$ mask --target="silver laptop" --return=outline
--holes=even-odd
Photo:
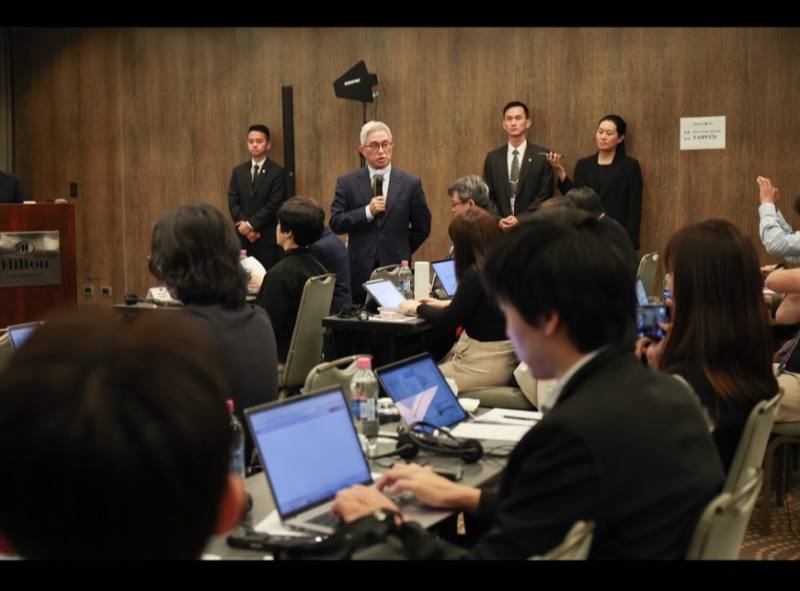
[[[379,382],[395,403],[404,421],[411,426],[418,425],[419,430],[430,433],[436,428],[452,427],[463,421],[468,419],[468,415],[461,405],[430,354],[425,353],[375,369]]]
[[[377,301],[380,306],[390,309],[397,309],[402,302],[407,300],[390,279],[376,279],[364,283],[363,286],[368,293]]]
[[[20,349],[24,343],[37,328],[43,324],[42,320],[23,324],[11,325],[7,328],[12,345],[12,346],[15,351]]]
[[[245,414],[250,430],[259,452],[266,476],[281,522],[288,528],[315,534],[331,534],[338,524],[329,512],[335,495],[340,490],[358,484],[370,485],[373,481],[368,462],[361,447],[343,391],[340,387],[334,387],[291,398],[246,409]]]

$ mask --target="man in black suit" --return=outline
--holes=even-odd
[[[271,146],[269,129],[263,124],[250,125],[247,136],[248,149],[252,160],[235,167],[232,173],[228,194],[230,211],[240,237],[242,248],[247,250],[248,255],[255,256],[268,271],[282,256],[282,250],[276,243],[275,233],[277,222],[277,212],[281,205],[287,198],[284,168],[267,158]]]
[[[485,160],[483,177],[489,188],[490,210],[499,220],[499,229],[506,231],[518,223],[519,216],[533,211],[538,203],[552,196],[554,189],[554,179],[552,170],[545,156],[547,149],[527,142],[527,135],[532,123],[527,105],[518,101],[511,101],[503,109],[503,127],[508,137],[508,144],[488,153]]]
[[[22,191],[18,181],[16,177],[6,172],[0,171],[0,204],[9,204],[22,203],[27,199]]]
[[[538,400],[545,417],[529,430],[512,451],[497,490],[482,490],[457,484],[434,474],[429,467],[399,464],[384,473],[375,488],[355,487],[338,493],[333,511],[347,522],[363,517],[371,520],[396,507],[382,492],[412,491],[417,499],[431,506],[476,513],[488,528],[469,552],[444,545],[447,556],[498,559],[524,559],[554,548],[578,519],[595,522],[590,559],[678,559],[684,556],[699,517],[707,503],[719,492],[725,476],[696,396],[678,380],[642,366],[633,354],[635,301],[633,272],[610,244],[609,238],[592,215],[571,208],[544,210],[522,223],[499,242],[483,266],[483,278],[506,316],[507,333],[519,356],[537,379],[557,378],[554,389]]]
[[[362,126],[359,150],[366,160],[367,166],[338,178],[331,208],[330,228],[337,234],[347,233],[353,302],[363,302],[366,294],[362,286],[369,278],[375,268],[408,260],[430,234],[431,216],[419,178],[391,166],[393,146],[391,130],[383,122],[371,121]]]

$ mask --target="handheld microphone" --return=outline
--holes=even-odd
[[[373,197],[381,196],[383,193],[383,175],[377,172],[373,177],[372,181],[373,185]]]

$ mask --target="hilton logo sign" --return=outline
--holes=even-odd
[[[53,285],[61,283],[60,272],[60,239],[58,231],[47,231],[43,232],[0,232],[0,287],[17,287],[47,285]]]

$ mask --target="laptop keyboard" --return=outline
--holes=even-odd
[[[339,519],[335,517],[329,512],[325,512],[307,521],[316,525],[327,526],[335,529],[338,525],[340,521]]]

